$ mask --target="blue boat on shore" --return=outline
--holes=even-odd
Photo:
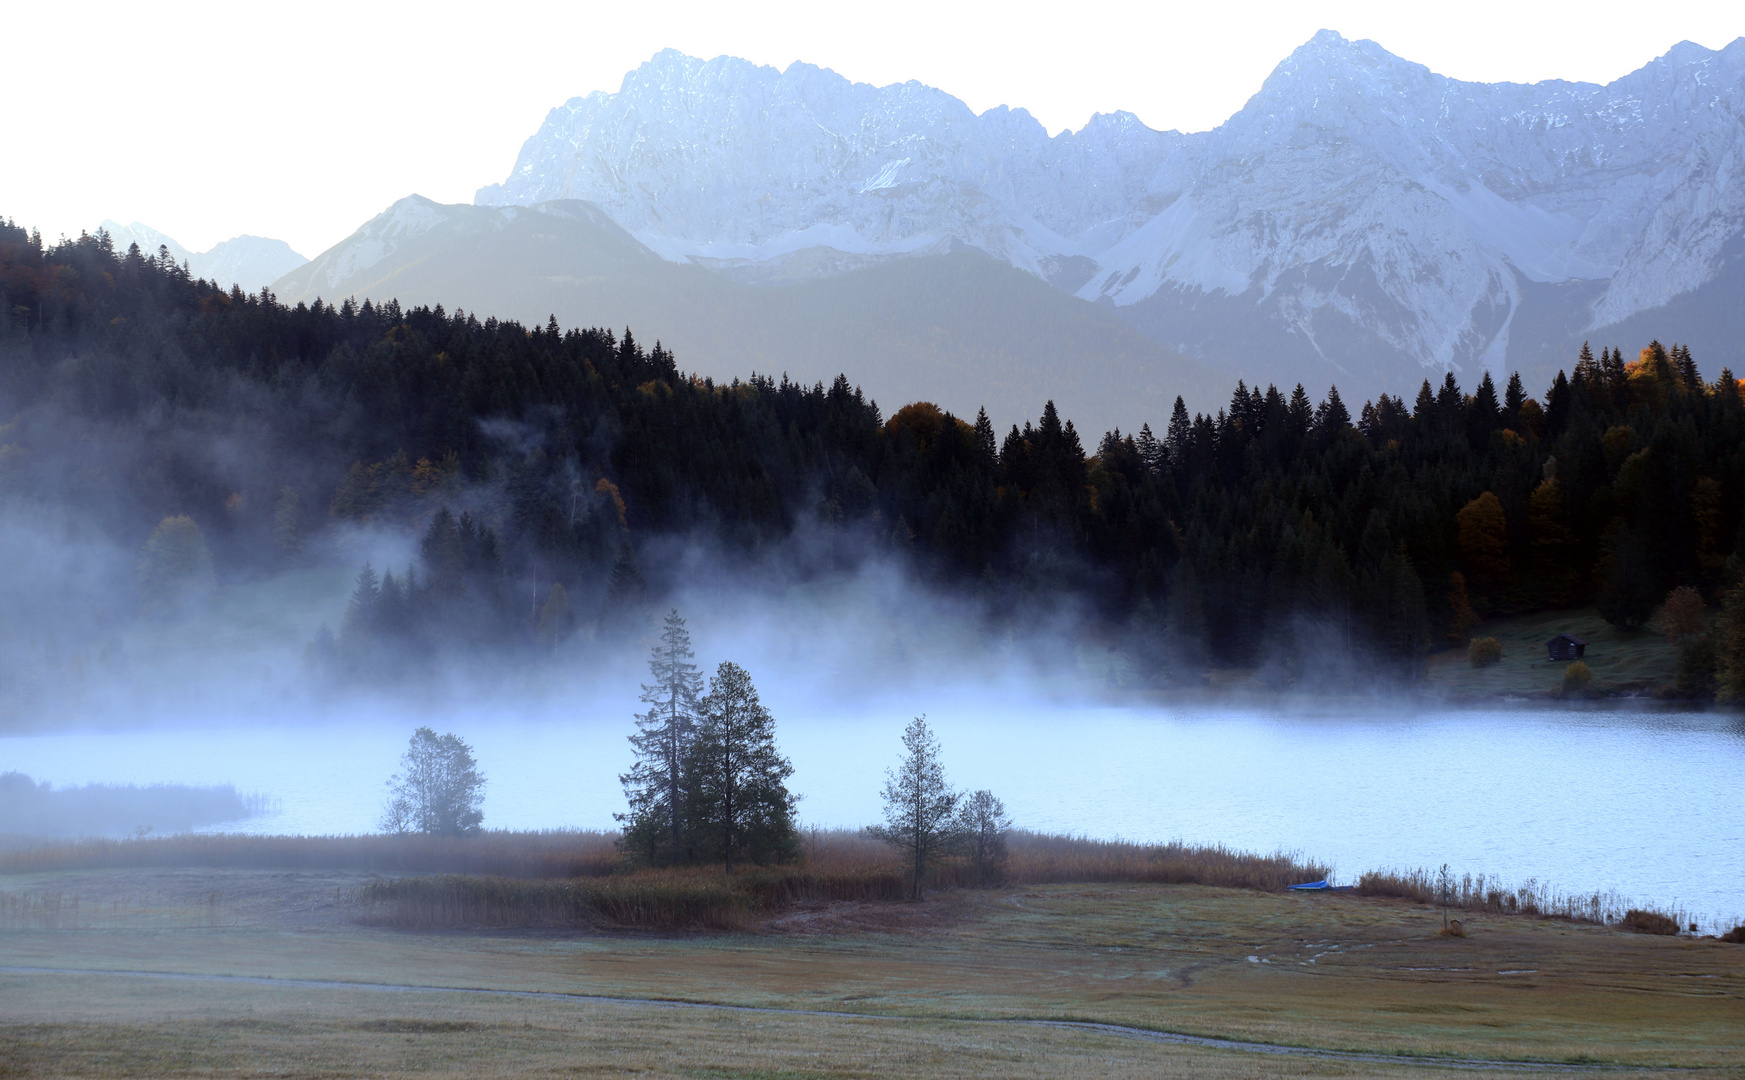
[[[1353,886],[1332,886],[1325,879],[1317,881],[1289,886],[1290,891],[1350,891]]]

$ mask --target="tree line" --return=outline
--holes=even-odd
[[[1745,396],[1730,370],[1704,380],[1688,348],[1651,343],[1628,361],[1616,347],[1583,353],[1535,399],[1514,375],[1500,389],[1485,372],[1468,391],[1452,375],[1350,410],[1339,395],[1238,385],[1224,409],[1192,414],[1180,399],[1159,430],[1108,431],[1090,447],[1053,406],[1001,436],[984,412],[965,420],[924,401],[884,414],[844,377],[812,387],[762,375],[722,382],[684,373],[671,352],[607,330],[539,327],[393,303],[287,304],[194,279],[165,255],[115,251],[103,234],[51,245],[11,224],[0,224],[0,394],[16,417],[0,436],[0,488],[53,497],[75,470],[112,534],[143,542],[165,517],[189,517],[220,579],[267,572],[299,560],[333,523],[356,522],[420,529],[427,537],[417,567],[359,582],[343,664],[388,669],[454,640],[517,649],[551,644],[577,625],[637,624],[683,572],[650,543],[661,537],[704,537],[730,552],[766,552],[807,536],[805,574],[829,574],[871,556],[903,559],[920,578],[972,600],[992,623],[1018,627],[1041,620],[1070,597],[1118,635],[1141,678],[1168,683],[1210,664],[1268,664],[1281,682],[1416,676],[1429,649],[1461,640],[1483,616],[1592,604],[1619,626],[1640,626],[1673,589],[1686,586],[1723,613],[1745,569]],[[1745,642],[1720,631],[1708,641],[1709,682],[1721,695],[1745,693]],[[255,451],[217,461],[211,446],[242,431]]]

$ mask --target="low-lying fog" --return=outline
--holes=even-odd
[[[1367,869],[1450,865],[1454,870],[1678,905],[1705,919],[1745,913],[1745,805],[1736,787],[1745,770],[1745,728],[1736,715],[1564,708],[1454,709],[1380,698],[1237,705],[1205,694],[1112,688],[1108,648],[1044,625],[1021,635],[992,632],[888,570],[872,569],[833,584],[749,594],[723,589],[679,596],[705,674],[726,658],[747,666],[776,717],[805,825],[857,827],[877,820],[883,769],[896,762],[903,724],[924,711],[936,726],[955,785],[994,790],[1022,828],[1112,838],[1206,842],[1259,851],[1289,849],[1332,862],[1345,882]],[[586,628],[536,662],[448,659],[414,682],[340,688],[316,686],[301,663],[302,647],[322,622],[338,627],[351,572],[334,567],[224,588],[200,614],[120,626],[85,655],[52,643],[39,645],[35,700],[19,702],[0,744],[0,768],[53,783],[233,785],[267,811],[212,830],[345,834],[375,829],[390,775],[413,727],[426,724],[469,740],[488,779],[484,823],[491,828],[609,827],[624,804],[618,777],[631,763],[627,741],[655,619],[641,641],[622,647]]]

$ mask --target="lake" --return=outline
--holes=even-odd
[[[1734,714],[1588,709],[1437,709],[1271,711],[1077,705],[967,692],[932,701],[931,715],[954,785],[994,790],[1022,828],[1145,841],[1180,839],[1264,852],[1283,848],[1332,862],[1344,882],[1370,868],[1450,867],[1519,884],[1531,877],[1567,892],[1616,891],[1625,897],[1681,906],[1702,919],[1745,915],[1745,719]],[[591,715],[550,699],[536,708],[442,717],[387,706],[326,720],[43,734],[0,738],[0,771],[15,770],[55,783],[229,783],[272,800],[271,812],[224,828],[255,832],[344,833],[370,831],[379,816],[385,784],[414,724],[429,723],[469,739],[487,776],[486,825],[499,828],[610,827],[623,802],[616,776],[628,766],[628,712]],[[900,731],[913,711],[891,702],[831,708],[827,719],[770,694],[805,824],[855,827],[877,820],[883,771],[898,759]]]

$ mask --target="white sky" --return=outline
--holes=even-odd
[[[1027,108],[1053,131],[1081,126],[1093,112],[1128,109],[1156,128],[1207,129],[1237,110],[1278,62],[1322,26],[1365,39],[1444,74],[1475,81],[1614,80],[1687,38],[1714,49],[1745,33],[1745,4],[1734,0],[1591,1],[1477,0],[1433,5],[1394,0],[1053,4],[884,0],[865,4],[772,2],[544,3],[509,0],[399,4],[82,3],[67,0],[7,5],[0,88],[12,105],[0,150],[0,213],[55,238],[110,219],[145,222],[197,252],[242,232],[282,238],[308,257],[337,242],[397,198],[415,192],[442,202],[470,202],[476,187],[502,179],[548,109],[573,96],[618,88],[624,73],[666,46],[704,57],[729,54],[781,67],[798,58],[875,85],[916,78],[958,96],[978,111],[1001,104]]]

